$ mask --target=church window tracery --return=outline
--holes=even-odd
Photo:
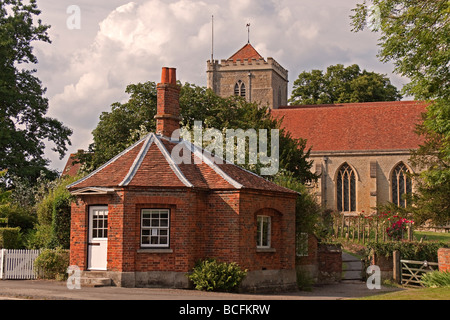
[[[400,162],[394,169],[392,172],[391,181],[391,186],[392,202],[398,206],[404,208],[408,205],[407,200],[405,197],[406,194],[412,194],[412,184],[411,179],[408,174],[411,172],[409,170],[403,162]]]
[[[237,96],[245,97],[246,95],[246,88],[244,83],[240,80],[235,84],[234,89],[234,95]]]
[[[356,177],[355,173],[351,167],[345,162],[340,168],[338,172],[336,185],[337,191],[336,200],[337,198],[337,210],[343,212],[347,212],[356,211]]]

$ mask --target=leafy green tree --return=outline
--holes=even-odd
[[[203,128],[214,128],[221,131],[225,129],[269,129],[280,129],[279,139],[280,147],[279,155],[280,161],[280,167],[294,173],[302,181],[307,181],[315,179],[315,175],[310,172],[311,162],[307,160],[310,151],[306,149],[306,140],[292,138],[289,133],[282,129],[280,121],[273,118],[267,108],[261,107],[254,103],[249,103],[240,97],[221,98],[212,91],[192,84],[187,83],[181,87],[180,100],[180,110],[182,118],[181,125],[189,129],[193,128],[195,121],[202,121]],[[94,143],[90,145],[88,153],[79,154],[80,161],[85,164],[87,171],[93,170],[138,140],[146,133],[155,131],[156,123],[154,119],[156,112],[156,86],[154,82],[147,82],[143,84],[129,85],[125,91],[131,95],[129,101],[123,104],[114,103],[110,112],[102,113],[99,123],[93,131]],[[246,166],[245,168],[259,173],[260,166]]]
[[[429,105],[422,124],[418,127],[418,133],[425,138],[425,142],[412,156],[412,162],[426,169],[415,176],[418,183],[417,191],[414,197],[414,204],[411,208],[415,215],[416,220],[432,219],[436,224],[444,223],[450,221],[450,203],[449,199],[450,183],[450,34],[450,2],[446,0],[425,1],[417,0],[371,0],[358,4],[354,11],[352,18],[353,31],[358,32],[370,26],[371,30],[381,34],[379,41],[380,48],[379,57],[382,62],[390,61],[394,63],[395,72],[411,80],[403,89],[405,93],[413,95],[415,99],[428,101]]]
[[[128,102],[122,104],[118,102],[112,104],[110,112],[103,112],[100,116],[100,120],[97,126],[93,131],[93,142],[89,147],[89,152],[78,155],[79,159],[84,163],[87,171],[93,170],[109,160],[135,142],[140,139],[138,132],[143,130],[147,132],[155,131],[156,125],[154,118],[156,114],[156,84],[152,82],[141,83],[128,85],[125,91],[131,96]]]
[[[302,183],[291,173],[283,170],[281,171],[274,177],[273,182],[279,185],[298,192],[302,195],[296,199],[296,231],[297,237],[300,233],[319,234],[321,230],[320,226],[320,218],[322,210],[314,197],[308,190],[306,186]]]
[[[69,137],[73,132],[56,119],[44,116],[48,109],[48,99],[44,97],[46,89],[42,87],[42,82],[33,74],[37,71],[29,68],[29,64],[37,64],[37,59],[33,53],[32,41],[50,42],[47,32],[49,26],[42,24],[41,20],[34,21],[40,13],[36,4],[36,0],[29,0],[26,5],[20,0],[5,0],[0,2],[0,169],[8,169],[6,179],[11,175],[23,177],[33,181],[39,176],[41,170],[49,171],[46,167],[50,161],[44,158],[45,140],[55,143],[53,150],[59,153],[61,159],[67,150],[66,144],[70,144]]]
[[[343,103],[364,102],[400,100],[402,97],[395,86],[393,86],[388,78],[384,75],[364,70],[361,71],[359,66],[355,64],[345,67],[341,64],[336,64],[328,67],[325,73],[320,70],[313,70],[310,72],[302,72],[294,82],[293,90],[289,102],[292,104],[322,104]]]
[[[53,181],[53,185],[42,196],[36,204],[37,219],[37,223],[32,233],[28,238],[28,247],[33,248],[54,248],[58,247],[68,249],[70,245],[70,221],[71,204],[74,199],[65,186],[78,180],[80,176],[71,177],[67,176]]]

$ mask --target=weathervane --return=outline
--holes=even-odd
[[[248,43],[250,43],[250,23],[247,23],[246,27],[248,28]]]

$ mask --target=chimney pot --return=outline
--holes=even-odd
[[[161,83],[169,83],[169,68],[165,67],[162,68],[161,79]]]
[[[175,85],[176,85],[176,68],[169,68],[169,83]]]

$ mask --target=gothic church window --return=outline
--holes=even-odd
[[[345,162],[340,168],[338,172],[337,179],[336,188],[337,192],[336,196],[337,202],[337,210],[343,212],[347,212],[356,211],[356,177],[355,173],[351,167]]]
[[[245,97],[246,95],[246,91],[245,84],[240,80],[235,84],[234,89],[234,95],[236,96],[240,96]]]
[[[398,206],[405,208],[407,205],[407,200],[405,197],[406,194],[412,193],[412,186],[411,179],[408,174],[410,172],[406,166],[402,161],[396,166],[392,172],[391,180],[391,184],[392,202]]]

